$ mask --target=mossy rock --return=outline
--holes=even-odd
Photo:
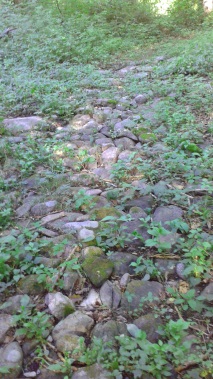
[[[92,283],[94,286],[99,287],[110,277],[112,273],[114,268],[114,264],[106,258],[101,256],[97,256],[92,255],[88,256],[87,256],[82,265],[82,268],[86,275]]]
[[[121,217],[122,213],[120,211],[113,207],[104,207],[102,208],[93,210],[90,214],[90,217],[92,217],[96,219],[97,220],[102,220],[104,218],[109,216],[117,218]]]
[[[36,275],[29,275],[19,280],[18,285],[18,290],[21,291],[22,294],[34,295],[38,295],[44,293],[45,289],[44,287],[44,283],[38,283],[38,276]]]
[[[105,255],[102,249],[98,247],[94,246],[90,246],[85,248],[82,250],[82,256],[86,258],[90,257],[90,258],[94,257],[98,257],[102,256],[105,257]]]

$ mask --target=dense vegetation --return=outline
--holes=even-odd
[[[30,181],[41,180],[39,186],[32,187],[33,196],[38,196],[40,201],[57,199],[56,212],[82,212],[84,217],[89,213],[96,221],[95,206],[98,196],[88,195],[83,184],[72,184],[72,197],[69,192],[72,175],[91,174],[91,166],[98,157],[82,145],[77,151],[72,148],[74,141],[68,136],[56,138],[56,131],[66,126],[75,115],[84,114],[99,119],[98,123],[107,125],[110,131],[109,137],[114,141],[117,136],[113,127],[119,117],[116,112],[131,110],[133,115],[130,125],[131,132],[143,142],[140,150],[133,150],[128,162],[118,160],[111,169],[110,179],[94,185],[94,189],[109,190],[107,198],[118,212],[126,212],[125,203],[135,198],[134,178],[141,179],[147,186],[143,196],[151,193],[154,201],[140,225],[148,231],[149,237],[145,243],[136,230],[130,237],[122,223],[132,221],[129,213],[104,217],[92,243],[102,249],[107,256],[123,250],[133,236],[141,240],[142,248],[135,251],[137,259],[133,264],[135,278],[160,282],[167,287],[168,275],[159,271],[155,259],[180,259],[184,269],[179,287],[170,287],[160,306],[153,306],[153,297],[141,298],[141,308],[146,307],[163,320],[159,341],[153,343],[148,340],[146,334],[131,323],[141,309],[136,309],[127,315],[129,336],[119,336],[105,344],[97,338],[85,347],[83,337],[77,352],[56,353],[53,344],[46,340],[56,320],[48,313],[40,296],[36,296],[31,304],[25,296],[18,313],[13,316],[16,333],[14,338],[22,344],[27,340],[38,341],[33,357],[26,358],[24,371],[33,371],[35,367],[45,367],[67,379],[80,367],[99,363],[117,379],[124,378],[211,378],[213,373],[212,362],[211,293],[207,299],[199,294],[212,280],[212,253],[213,249],[212,226],[213,109],[212,105],[213,65],[213,12],[206,12],[201,0],[158,1],[152,0],[44,0],[20,1],[0,0],[0,9],[0,165],[0,287],[1,313],[5,308],[5,302],[11,294],[15,294],[20,282],[29,275],[36,275],[38,284],[45,292],[63,291],[63,271],[70,269],[78,273],[82,281],[86,276],[85,264],[79,257],[79,251],[92,241],[77,242],[72,253],[63,261],[60,256],[69,242],[69,236],[56,240],[42,232],[41,217],[18,216],[17,211],[31,190]],[[44,121],[36,133],[15,144],[3,121],[6,118],[32,116],[41,116]],[[179,237],[174,247],[170,240],[163,239],[169,234],[167,227],[153,221],[153,207],[172,205],[180,207],[184,212],[184,218],[169,222],[170,231]],[[145,94],[153,116],[145,119],[133,99],[139,94]],[[59,262],[51,266],[41,263],[41,255],[48,253],[50,258]],[[124,77],[119,77],[120,70],[131,67],[143,67],[137,76],[131,68]],[[97,104],[97,97],[115,112],[106,118],[101,101]],[[0,379],[9,372],[7,367],[0,366]],[[163,147],[156,156],[152,149],[157,145]],[[73,164],[71,169],[64,163],[68,158]],[[117,320],[116,310],[111,312],[110,317]],[[94,132],[88,141],[92,144],[96,137]],[[68,308],[64,315],[72,313],[73,309]],[[178,280],[174,272],[169,278]],[[131,304],[131,294],[125,294]]]

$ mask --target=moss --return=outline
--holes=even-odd
[[[101,220],[106,217],[109,216],[115,217],[118,218],[122,215],[120,211],[113,207],[101,207],[103,208],[93,210],[90,214],[93,217],[97,220]]]
[[[94,256],[88,256],[84,261],[82,265],[82,268],[87,276],[90,280],[94,286],[99,287],[110,277],[113,271],[114,266],[113,262],[110,261],[104,257]]]

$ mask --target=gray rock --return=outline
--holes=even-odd
[[[130,250],[135,249],[135,247],[142,246],[146,240],[150,238],[150,237],[146,229],[146,228],[140,226],[140,218],[144,218],[146,217],[146,213],[142,211],[141,213],[137,213],[133,215],[131,215],[133,219],[131,221],[127,221],[122,224],[123,229],[124,227],[124,233],[123,231],[124,237],[127,235],[127,239],[125,241],[125,246],[126,244]],[[132,233],[136,231],[141,237],[139,238],[135,237]],[[143,242],[142,239],[143,237]]]
[[[17,286],[18,290],[19,291],[24,294],[33,295],[37,295],[42,294],[45,290],[44,286],[42,283],[38,283],[38,277],[39,276],[31,274],[33,275],[28,275],[21,279],[19,281]]]
[[[6,129],[12,133],[14,135],[16,135],[25,132],[31,131],[35,129],[35,127],[42,123],[42,118],[36,116],[32,116],[30,117],[21,117],[9,119],[5,119],[3,122],[4,125]]]
[[[23,303],[25,306],[30,303],[30,297],[26,295],[16,295],[7,299],[7,300],[1,307],[6,313],[11,314],[16,314],[19,310]],[[0,319],[1,321],[1,317],[0,315]],[[1,325],[0,327],[1,329]]]
[[[59,373],[55,373],[47,369],[45,369],[41,368],[40,373],[37,377],[39,379],[64,379],[64,374]]]
[[[22,371],[23,358],[23,354],[22,350],[20,346],[17,342],[13,342],[1,348],[0,349],[0,368],[3,367],[7,367],[9,371],[9,373],[5,374],[0,374],[0,379],[14,379],[18,378]]]
[[[35,205],[31,208],[31,214],[34,216],[42,216],[46,215],[56,209],[57,201],[53,200],[52,201],[48,201],[44,203],[40,203]]]
[[[80,230],[84,228],[91,229],[97,229],[99,225],[100,224],[96,221],[95,221],[85,220],[87,221],[71,222],[64,224],[64,228],[67,229],[71,230],[76,231]]]
[[[184,279],[182,280],[186,279],[186,276],[184,274],[185,267],[184,263],[180,262],[178,264],[177,262],[176,269],[176,274],[177,274],[179,278]]]
[[[86,127],[86,124],[91,121],[91,117],[88,115],[83,115],[79,114],[75,116],[74,116],[72,120],[70,121],[69,125],[72,129],[76,130],[80,130]]]
[[[78,231],[78,239],[79,241],[83,241],[83,242],[88,239],[90,240],[88,241],[91,241],[95,239],[95,235],[93,231],[86,228],[82,228],[82,229]]]
[[[118,308],[119,305],[121,300],[121,292],[119,288],[113,283],[109,281],[106,281],[102,286],[100,290],[100,298],[102,302],[102,304],[107,306],[109,308]]]
[[[96,176],[101,178],[102,179],[107,179],[109,180],[111,176],[110,170],[102,167],[100,167],[95,169],[94,168],[93,172]]]
[[[164,274],[170,275],[175,274],[176,270],[175,271],[176,265],[176,261],[171,259],[156,259],[155,262],[155,264],[157,268],[160,272],[161,274],[166,275]]]
[[[128,334],[126,325],[125,323],[121,323],[113,320],[110,320],[103,324],[101,323],[97,324],[94,328],[92,332],[92,337],[101,338],[104,343],[110,341],[115,342],[115,337],[116,337],[122,334],[126,335]]]
[[[83,307],[88,310],[93,310],[96,306],[101,304],[101,300],[99,295],[93,288],[89,293],[86,299],[83,300],[80,304],[81,307]]]
[[[134,99],[137,104],[143,104],[147,102],[148,100],[148,96],[145,94],[140,94],[136,96],[135,99]]]
[[[126,311],[136,311],[140,313],[143,307],[159,303],[165,296],[163,285],[159,283],[154,281],[150,282],[146,281],[134,280],[127,285],[126,290],[122,298],[121,303],[121,307]],[[150,301],[146,300],[150,292],[152,298]]]
[[[63,289],[66,291],[72,292],[78,282],[80,278],[79,274],[75,271],[71,269],[67,268],[64,273],[63,280]]]
[[[164,181],[159,181],[159,182],[155,184],[153,188],[153,193],[156,195],[154,196],[160,197],[168,191],[167,183]]]
[[[127,285],[130,281],[130,274],[128,273],[126,273],[121,277],[120,282],[120,286],[122,289],[126,288]]]
[[[162,321],[159,317],[155,318],[153,314],[151,313],[140,317],[132,322],[140,329],[145,332],[146,332],[147,338],[149,341],[153,343],[157,341],[159,337],[159,335],[157,331],[158,327],[162,325]]]
[[[126,150],[134,148],[135,144],[135,143],[132,139],[125,137],[120,137],[122,138],[118,138],[114,140],[115,146],[124,150]]]
[[[83,368],[79,369],[78,371],[73,374],[72,379],[108,379],[110,378],[109,373],[104,370],[100,365],[96,364]]]
[[[131,275],[135,274],[134,273],[134,271],[133,267],[130,266],[131,263],[136,261],[137,259],[138,258],[134,255],[127,253],[120,252],[116,252],[112,254],[111,254],[108,259],[112,261],[114,264],[114,269],[113,273],[116,275],[121,276],[126,273],[128,273]]]
[[[167,205],[169,206],[161,206],[157,207],[154,213],[153,217],[153,221],[161,223],[164,228],[168,230],[172,229],[166,223],[166,222],[171,221],[182,218],[183,214],[183,210],[180,208],[176,206],[172,205]]]
[[[13,318],[11,315],[5,314],[0,314],[0,343],[3,343],[6,335],[11,330],[14,325]]]
[[[57,293],[48,293],[45,298],[45,304],[47,305],[50,312],[53,316],[60,320],[61,319],[67,315],[72,313],[75,311],[75,307],[72,301],[66,296],[59,292],[55,292]]]
[[[201,293],[201,297],[202,296],[204,297],[204,301],[211,303],[213,302],[213,282],[209,283]]]
[[[101,158],[103,163],[106,168],[111,167],[111,165],[117,162],[118,155],[119,153],[119,149],[116,147],[111,147],[109,148],[103,152]]]
[[[154,200],[152,196],[148,195],[144,196],[142,196],[136,199],[130,200],[132,201],[127,201],[125,204],[125,209],[128,210],[132,207],[139,207],[143,209],[145,211],[146,209],[150,209],[154,203]],[[144,216],[145,217],[148,215]]]
[[[81,336],[85,337],[88,336],[94,324],[94,320],[90,317],[86,315],[79,311],[77,311],[72,314],[68,316],[63,320],[58,323],[54,328],[52,332],[52,336],[56,344],[57,349],[61,351],[71,351],[77,347],[79,347],[79,342],[80,344],[79,337]]]

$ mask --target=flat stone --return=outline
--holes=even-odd
[[[0,314],[0,343],[3,343],[6,335],[11,330],[14,325],[13,318],[11,315],[5,314]]]
[[[69,126],[75,130],[79,130],[83,129],[88,122],[91,121],[91,117],[88,115],[83,115],[79,114],[75,116],[74,116],[72,120],[70,121]]]
[[[43,216],[47,214],[52,212],[56,208],[57,204],[57,201],[53,200],[51,201],[49,201],[42,203],[37,204],[32,207],[30,213],[34,216]]]
[[[84,241],[88,239],[90,240],[88,241],[93,241],[95,239],[95,235],[93,231],[89,229],[85,228],[83,228],[78,231],[78,240],[80,241]]]
[[[92,221],[88,220],[87,221],[71,222],[64,224],[64,228],[66,229],[70,229],[76,231],[80,230],[84,228],[91,229],[97,229],[99,225],[100,224],[96,221]]]
[[[31,131],[35,129],[35,127],[42,123],[42,118],[36,116],[33,116],[29,117],[22,117],[7,119],[3,120],[3,123],[6,129],[12,133],[14,135],[16,135],[25,132]]]
[[[23,354],[22,350],[20,346],[17,342],[13,342],[0,348],[0,368],[4,367],[8,368],[9,372],[10,373],[4,374],[0,374],[0,379],[14,379],[18,378],[22,371],[23,358]]]
[[[156,259],[155,262],[155,264],[157,268],[160,272],[161,274],[166,275],[164,274],[170,275],[175,274],[176,270],[176,265],[177,261],[176,260],[168,259]]]
[[[68,314],[72,313],[75,311],[75,307],[72,301],[66,296],[59,292],[55,292],[57,293],[48,293],[45,298],[45,304],[47,305],[50,312],[53,316],[60,320],[61,319]]]
[[[33,274],[32,275],[28,275],[23,278],[19,280],[17,287],[18,291],[19,291],[24,294],[33,295],[37,295],[42,294],[45,290],[45,289],[42,283],[38,283],[38,276]]]
[[[116,147],[121,148],[124,150],[126,150],[134,148],[135,144],[135,142],[131,139],[126,137],[122,137],[120,138],[116,138],[114,141]]]
[[[141,312],[143,307],[155,304],[160,304],[161,300],[165,298],[165,292],[162,284],[154,281],[149,282],[147,281],[133,280],[127,285],[126,290],[122,298],[121,302],[121,306],[124,310],[129,311],[136,311],[139,313]],[[146,299],[149,293],[151,294],[153,298],[150,302]],[[125,295],[128,294],[128,297]]]
[[[110,170],[102,167],[99,167],[93,170],[94,175],[95,175],[101,179],[105,180],[103,179],[105,179],[109,180],[111,176],[111,174]]]
[[[127,202],[125,204],[125,209],[128,210],[132,207],[136,207],[135,206],[142,208],[145,212],[146,209],[149,209],[153,207],[154,201],[153,197],[149,195],[145,195]]]
[[[106,281],[102,286],[100,290],[100,297],[102,304],[107,306],[109,308],[114,308],[114,309],[118,308],[119,305],[121,300],[121,292],[119,288],[113,283],[109,281]]]

